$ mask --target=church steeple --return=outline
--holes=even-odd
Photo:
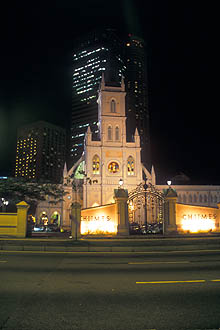
[[[110,146],[116,144],[126,145],[126,132],[125,101],[125,89],[124,80],[122,77],[121,85],[111,85],[106,84],[105,79],[103,73],[99,91],[98,101],[98,107],[99,129],[99,133],[102,143],[106,143]]]
[[[124,78],[122,75],[121,80],[121,87],[123,90],[124,92],[125,90],[125,85]]]
[[[140,147],[140,135],[139,135],[137,127],[136,126],[134,137],[134,141],[137,147]]]
[[[105,86],[105,79],[104,72],[102,72],[101,85],[100,87],[102,87],[99,89],[103,90]]]
[[[92,135],[89,126],[86,134],[85,145],[85,170],[87,174],[95,184],[90,185],[84,184],[84,207],[88,207],[96,205],[102,205],[114,202],[113,197],[112,198],[114,189],[118,188],[118,183],[121,178],[129,191],[142,182],[140,137],[137,128],[135,131],[135,141],[127,142],[126,135],[125,97],[126,94],[123,76],[120,85],[116,84],[109,84],[105,82],[105,78],[103,73],[98,93],[99,135],[99,140],[96,139],[92,140]],[[99,191],[97,184],[101,186]]]
[[[92,139],[92,133],[90,127],[91,126],[88,126],[85,137],[85,144],[88,145],[91,143]]]

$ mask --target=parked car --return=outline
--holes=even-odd
[[[43,232],[45,229],[44,225],[36,224],[35,224],[33,228],[33,231],[36,232]]]
[[[163,223],[161,222],[157,223],[159,222],[145,224],[141,224],[141,225],[136,222],[132,222],[134,223],[130,223],[130,234],[133,235],[138,235],[155,234],[163,234]]]
[[[34,224],[33,231],[36,232],[58,232],[59,230],[59,229],[58,225],[54,224],[50,224],[46,226],[41,224],[36,224],[35,226]]]
[[[163,232],[163,223],[159,222],[161,223],[154,223],[148,224],[147,233],[150,234],[162,234]]]
[[[130,222],[129,229],[129,233],[132,235],[140,235],[141,233],[141,227],[138,223],[134,222],[132,222],[131,224]]]
[[[148,225],[147,224],[143,224],[140,226],[141,234],[145,235],[146,233],[147,235],[147,231]]]

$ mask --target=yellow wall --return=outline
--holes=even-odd
[[[90,208],[86,209],[82,209],[81,214],[81,234],[117,234],[118,220],[117,214],[116,211],[116,204],[111,204],[109,205],[108,205],[97,207]]]
[[[17,204],[17,213],[0,213],[0,235],[3,236],[14,236],[23,238],[26,237],[27,225],[27,213],[29,206],[26,202],[25,203],[24,201]]]
[[[16,235],[17,229],[17,213],[0,213],[0,235]]]
[[[184,228],[190,228],[192,229],[188,230],[185,229],[185,231],[198,232],[207,232],[211,230],[212,231],[220,231],[220,210],[217,208],[197,206],[188,205],[182,204],[178,204],[177,202],[176,207],[176,218],[177,230],[180,231],[184,231],[183,229]]]

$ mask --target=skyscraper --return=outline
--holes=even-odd
[[[147,64],[146,49],[144,40],[136,36],[129,34],[126,41],[125,46],[125,54],[126,70],[125,75],[126,97],[126,105],[127,127],[127,136],[130,137],[134,134],[136,126],[138,130],[140,137],[140,141],[142,149],[142,162],[146,165],[151,165],[150,148],[150,135],[149,120],[148,97],[147,70]]]
[[[98,120],[97,103],[97,92],[103,72],[106,82],[118,84],[124,75],[127,95],[126,98],[126,113],[128,125],[127,135],[132,141],[136,125],[140,133],[141,139],[141,146],[146,148],[142,153],[143,162],[145,162],[145,158],[149,157],[149,152],[146,147],[149,145],[149,118],[147,106],[147,88],[146,57],[144,43],[141,39],[130,35],[127,37],[122,38],[118,36],[115,30],[109,29],[98,31],[93,31],[80,40],[74,51],[73,58],[72,102],[72,116],[70,146],[70,153],[71,157],[70,162],[71,166],[81,155],[84,148],[84,136],[89,124],[94,134],[98,132],[97,124]]]
[[[105,72],[105,79],[108,81],[120,82],[122,74],[125,70],[125,66],[123,60],[123,55],[121,52],[121,43],[114,30],[109,29],[102,31],[93,31],[78,41],[73,53],[73,69],[72,92],[72,117],[71,130],[70,145],[71,163],[75,162],[82,154],[85,133],[89,124],[93,132],[98,132],[97,125],[98,118],[97,105],[97,93],[103,72]]]
[[[17,138],[16,160],[15,169],[15,177],[23,177],[27,179],[39,181],[40,180],[44,180],[59,184],[61,182],[65,159],[65,151],[66,147],[65,134],[65,130],[62,128],[52,124],[43,121],[39,121],[32,124],[26,125],[18,129]]]

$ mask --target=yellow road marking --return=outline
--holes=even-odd
[[[78,253],[85,254],[111,254],[122,254],[126,255],[133,254],[145,255],[152,254],[161,254],[180,253],[185,253],[204,252],[220,252],[220,248],[215,250],[193,250],[173,251],[125,251],[77,251],[58,251],[38,250],[0,250],[0,253],[46,253],[69,254],[80,254]]]
[[[145,262],[129,262],[128,264],[136,265],[137,263],[137,265],[142,264],[181,264],[190,263],[190,261],[160,261],[156,262],[152,261],[147,261]]]
[[[179,283],[203,283],[207,281],[205,280],[181,280],[177,281],[158,281],[142,282],[136,282],[136,284],[171,284],[176,283],[174,284]]]
[[[216,280],[211,280],[211,282],[220,282],[220,279],[214,279]]]

